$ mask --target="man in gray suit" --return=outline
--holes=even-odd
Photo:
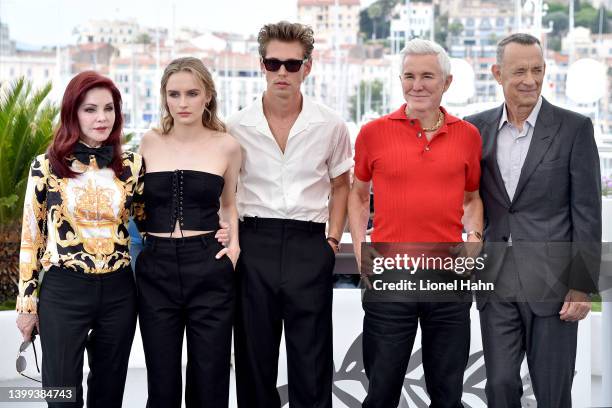
[[[523,390],[520,374],[520,366],[526,353],[533,388],[539,408],[562,408],[571,406],[571,389],[575,363],[578,321],[584,318],[590,310],[590,295],[596,291],[601,233],[601,191],[598,154],[591,121],[582,115],[552,105],[540,96],[545,73],[545,63],[540,42],[529,34],[514,34],[499,42],[496,63],[492,68],[493,77],[503,86],[505,102],[502,106],[465,118],[479,129],[483,140],[482,173],[480,191],[485,211],[485,247],[491,261],[481,279],[495,282],[495,294],[477,294],[487,378],[486,391],[489,407],[520,407]]]

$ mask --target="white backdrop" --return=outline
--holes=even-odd
[[[366,378],[361,361],[361,335],[363,316],[360,290],[352,289],[335,289],[334,294],[333,320],[334,324],[334,407],[360,408],[366,392],[362,383]],[[471,337],[470,358],[464,378],[464,392],[463,401],[466,406],[486,408],[484,393],[485,377],[478,312],[474,304],[471,311]],[[591,313],[579,326],[576,371],[572,394],[574,408],[580,408],[591,406]],[[420,362],[420,329],[413,348],[413,354],[407,374],[400,407],[428,408],[429,402],[425,389],[422,366]],[[524,387],[523,407],[535,407],[535,401],[532,397],[526,365],[524,362],[522,371]],[[286,383],[286,354],[282,342],[280,355],[278,384],[283,397]]]
[[[360,339],[363,315],[360,289],[335,289],[333,313],[334,325],[334,407],[358,408],[365,395],[365,375],[361,361],[361,344]],[[469,364],[465,374],[464,402],[474,408],[478,407],[487,408],[484,399],[484,363],[481,352],[478,312],[473,305],[471,315],[472,339]],[[590,406],[591,398],[591,315],[579,324],[578,345],[578,352],[573,392],[574,407],[579,408]],[[16,312],[0,312],[0,381],[19,377],[15,370],[15,360],[21,339],[15,325]],[[422,367],[419,362],[420,334],[417,333],[412,360],[407,374],[401,407],[427,407],[429,401],[425,392]],[[137,330],[130,358],[130,367],[144,367],[144,357],[139,330]],[[286,354],[283,340],[279,362],[279,374],[278,385],[282,396],[286,399]],[[530,389],[527,384],[523,406],[530,406],[529,401]],[[186,353],[182,361],[186,361]],[[85,365],[84,370],[89,371]]]

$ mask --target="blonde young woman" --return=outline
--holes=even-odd
[[[148,388],[148,407],[180,408],[182,395],[181,356],[183,334],[186,330],[188,352],[185,399],[186,407],[227,407],[229,395],[229,377],[232,323],[234,303],[234,269],[239,253],[235,191],[241,159],[240,146],[225,130],[225,126],[217,116],[216,90],[210,74],[201,61],[195,58],[181,58],[173,61],[166,67],[161,82],[162,116],[160,128],[149,132],[142,139],[140,150],[146,165],[144,188],[144,222],[140,224],[141,231],[146,231],[145,246],[137,262],[136,277],[139,294],[139,318],[147,366]],[[220,218],[229,223],[229,244],[224,248],[213,235],[219,228]]]

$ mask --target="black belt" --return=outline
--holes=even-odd
[[[325,232],[326,223],[288,219],[271,218],[249,217],[245,217],[240,223],[240,226],[254,229],[261,228],[278,229],[287,228],[303,230],[314,232]]]

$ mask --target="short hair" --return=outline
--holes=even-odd
[[[540,42],[535,36],[525,33],[515,33],[506,37],[499,42],[497,46],[496,53],[496,64],[500,65],[503,59],[504,52],[506,44],[515,43],[523,45],[530,45],[537,44],[542,51],[542,47]]]
[[[401,61],[400,72],[402,72],[406,55],[436,55],[444,78],[448,77],[451,73],[451,66],[450,59],[446,51],[438,44],[432,41],[416,38],[407,42],[405,47],[401,50]]]
[[[168,134],[172,129],[174,124],[174,120],[169,111],[167,104],[166,88],[169,78],[174,74],[180,72],[190,72],[200,84],[207,95],[211,98],[204,110],[202,117],[202,122],[205,127],[214,130],[223,132],[227,129],[224,124],[219,118],[217,113],[218,105],[216,88],[211,74],[200,59],[192,57],[184,57],[173,60],[164,70],[161,80],[160,95],[161,93],[161,118],[160,125],[162,134]]]
[[[122,174],[123,168],[121,141],[123,129],[122,100],[120,92],[112,80],[94,71],[84,71],[72,78],[65,89],[61,105],[59,125],[55,131],[53,141],[47,151],[51,166],[57,175],[63,178],[73,178],[78,174],[70,168],[66,160],[73,152],[74,148],[79,141],[82,133],[78,117],[78,110],[90,90],[102,88],[108,90],[112,97],[115,117],[109,137],[101,145],[113,147],[113,158],[109,166],[118,178]]]
[[[309,26],[298,23],[291,23],[287,21],[281,21],[274,24],[267,24],[263,26],[259,32],[257,40],[259,44],[259,53],[262,58],[265,58],[266,54],[266,48],[270,41],[275,40],[286,42],[298,42],[302,45],[304,52],[304,59],[310,59],[314,48],[314,33],[311,27]]]

